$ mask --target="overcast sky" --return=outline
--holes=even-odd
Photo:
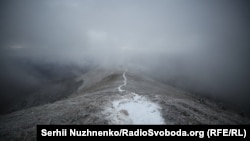
[[[249,2],[245,0],[141,0],[104,0],[45,0],[41,1],[35,0],[7,0],[1,2],[1,47],[13,50],[25,50],[25,55],[29,56],[38,55],[56,58],[62,56],[72,58],[83,56],[87,52],[91,53],[97,58],[106,58],[118,54],[126,54],[126,56],[144,53],[164,53],[171,55],[193,53],[198,51],[213,50],[219,48],[232,50],[244,46],[249,39]]]

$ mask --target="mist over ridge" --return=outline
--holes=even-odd
[[[49,76],[39,69],[49,64],[62,72],[58,78],[64,79],[65,75],[73,76],[94,66],[101,66],[109,68],[123,67],[129,70],[138,69],[143,71],[150,76],[167,84],[199,94],[232,102],[249,110],[250,94],[249,56],[250,36],[250,2],[246,0],[223,0],[219,1],[213,0],[207,1],[191,0],[187,1],[177,0],[130,0],[126,1],[106,0],[83,0],[45,0],[41,1],[27,0],[2,0],[0,4],[0,64],[2,69],[0,70],[1,96],[4,97],[11,93],[18,98],[22,92],[26,93],[30,87],[35,88],[48,82]],[[63,66],[77,66],[79,70],[75,72],[66,70]],[[35,64],[40,67],[31,67]],[[56,77],[53,72],[51,75]]]

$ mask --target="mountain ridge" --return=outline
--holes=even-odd
[[[146,123],[153,118],[133,122],[134,113],[129,108],[130,104],[140,107],[145,105],[145,103],[156,109],[148,108],[151,112],[159,113],[158,115],[165,121],[159,124],[242,124],[250,124],[250,119],[228,109],[224,109],[214,102],[205,98],[196,97],[196,96],[189,93],[161,83],[149,78],[143,76],[143,74],[137,74],[134,72],[127,71],[126,74],[122,69],[112,70],[98,69],[80,76],[74,80],[83,82],[73,94],[55,102],[14,112],[9,114],[0,116],[0,137],[3,139],[15,139],[20,140],[26,135],[32,136],[28,140],[35,140],[36,124],[105,124],[103,125],[111,124],[154,124],[159,122]],[[124,75],[126,78],[127,84],[124,85]],[[125,91],[119,91],[119,86],[123,85],[121,89]],[[114,119],[113,116],[117,116],[121,119]],[[150,115],[154,118],[154,114]],[[146,113],[150,111],[145,111]]]

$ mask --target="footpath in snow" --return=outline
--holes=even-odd
[[[147,98],[143,96],[141,96],[133,92],[130,92],[123,89],[127,84],[126,71],[125,71],[122,76],[123,76],[123,84],[122,84],[118,86],[118,90],[121,95],[121,97],[117,100],[112,101],[112,103],[106,108],[105,112],[108,116],[109,124],[165,124],[164,120],[161,115],[160,111],[161,107],[157,104],[152,102]]]

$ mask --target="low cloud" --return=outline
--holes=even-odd
[[[141,68],[150,75],[166,83],[191,91],[204,94],[208,96],[219,97],[223,99],[228,99],[236,103],[249,102],[249,53],[250,21],[249,2],[245,0],[233,1],[219,1],[213,0],[207,1],[191,0],[187,1],[141,0],[116,1],[110,0],[105,1],[99,0],[90,1],[72,0],[45,0],[41,1],[25,0],[3,0],[0,5],[0,16],[1,20],[0,27],[0,37],[1,65],[6,68],[1,71],[1,75],[3,76],[15,68],[17,74],[23,75],[22,70],[16,63],[16,60],[32,60],[35,62],[51,62],[59,64],[75,64],[80,66],[88,63],[93,64],[100,64],[104,66],[126,66],[132,69],[136,67]],[[19,77],[11,77],[14,80]],[[24,72],[28,72],[26,67]]]

